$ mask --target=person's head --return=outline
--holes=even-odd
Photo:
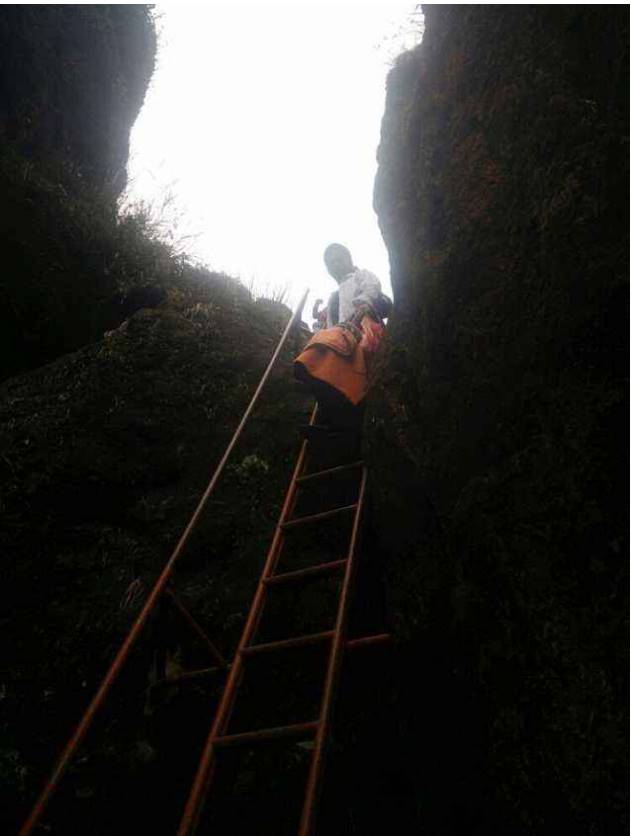
[[[348,249],[344,246],[337,243],[332,243],[324,250],[324,258],[325,264],[330,275],[340,283],[353,269],[353,264],[351,255]]]

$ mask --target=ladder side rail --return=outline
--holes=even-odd
[[[225,732],[231,716],[238,688],[242,679],[244,651],[250,642],[259,625],[267,588],[266,582],[273,574],[279,559],[284,539],[283,525],[294,510],[298,488],[297,480],[303,471],[306,459],[307,443],[305,439],[302,444],[300,452],[261,575],[244,629],[241,636],[224,690],[198,764],[198,767],[176,836],[187,836],[195,831],[198,823],[213,775],[215,740]],[[310,423],[314,424],[317,413],[317,404],[312,413]]]
[[[367,470],[363,465],[356,512],[347,557],[347,563],[340,595],[338,610],[321,704],[320,714],[304,800],[298,836],[311,836],[315,825],[315,809],[321,787],[321,782],[325,752],[329,731],[333,700],[339,677],[345,643],[345,632],[353,581],[356,567],[356,554],[359,531],[366,490]]]
[[[238,689],[243,675],[242,665],[246,649],[251,645],[253,638],[258,631],[268,590],[268,582],[274,576],[283,550],[285,539],[283,521],[291,517],[296,504],[298,492],[297,476],[304,471],[307,449],[306,440],[301,446],[300,452],[274,535],[250,608],[242,636],[236,651],[233,665],[237,664],[239,668],[238,678],[235,682],[233,695],[217,734],[224,734],[230,722]],[[317,404],[312,413],[311,422],[315,420],[317,409]],[[200,803],[203,808],[204,797]]]
[[[236,444],[294,324],[301,314],[308,294],[307,288],[287,325],[272,357],[228,446],[178,543],[155,583],[95,694],[59,757],[40,795],[37,799],[28,817],[19,832],[19,836],[29,836],[33,831],[65,772],[103,703],[129,655],[137,639],[162,595],[173,572],[177,561],[196,527],[200,517],[233,449]]]

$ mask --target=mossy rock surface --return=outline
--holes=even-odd
[[[396,688],[424,834],[546,834],[569,828],[584,835],[623,832],[626,820],[627,516],[627,374],[628,246],[626,126],[628,102],[628,19],[616,7],[426,6],[424,43],[399,59],[389,78],[374,202],[391,256],[395,302],[388,355],[369,410],[369,461],[378,476],[375,489],[377,530],[388,559],[390,609],[405,665]]]
[[[0,509],[5,597],[3,603],[3,654],[2,703],[3,771],[10,819],[32,797],[58,749],[99,680],[190,517],[243,412],[287,321],[289,311],[256,304],[238,284],[224,282],[222,298],[209,287],[207,295],[178,292],[156,309],[142,309],[100,341],[29,374],[9,380],[0,389],[0,422],[3,492]],[[241,629],[300,443],[297,426],[307,421],[312,401],[294,385],[290,361],[300,346],[292,335],[177,571],[175,584],[183,600],[225,654],[231,654]],[[143,713],[143,691],[148,687],[158,626],[145,631],[123,677],[121,689],[86,750],[87,767],[70,781],[75,802],[83,795],[91,805],[102,791],[116,795],[117,782],[108,780],[118,771],[142,767],[132,752],[157,748]],[[174,653],[188,655],[181,663],[204,668],[210,662],[179,626],[173,628]]]

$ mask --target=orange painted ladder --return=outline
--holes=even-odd
[[[178,831],[178,836],[188,836],[196,831],[216,766],[216,751],[221,748],[263,743],[281,738],[314,740],[300,823],[297,832],[300,836],[310,836],[314,832],[316,808],[322,780],[325,751],[331,723],[331,717],[344,650],[388,640],[388,633],[347,641],[346,634],[351,590],[356,570],[359,532],[366,495],[367,473],[362,460],[310,474],[304,473],[308,444],[306,440],[302,446],[250,610],[212,726],[200,759],[197,771]],[[262,728],[235,734],[229,732],[229,724],[248,660],[261,655],[319,643],[329,643],[329,654],[322,697],[318,716],[301,723],[270,728]],[[334,627],[328,631],[263,643],[255,641],[266,603],[278,585],[292,584],[317,576],[324,576],[339,572],[343,575]],[[345,558],[295,571],[280,573],[276,572],[283,550],[286,532],[299,526],[315,526],[324,519],[351,514],[352,528]],[[353,468],[360,471],[359,487],[356,502],[319,513],[296,517],[292,516],[300,490],[317,480],[324,480]],[[310,423],[315,421],[315,409]]]

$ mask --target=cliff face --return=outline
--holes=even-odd
[[[146,284],[160,272],[163,250],[148,254],[148,245],[129,222],[118,221],[115,202],[125,185],[130,130],[141,107],[153,68],[157,40],[148,6],[52,6],[6,6],[0,17],[0,221],[3,231],[3,278],[0,284],[0,379],[37,367],[102,336],[104,330],[120,324],[127,312],[120,303],[122,290],[131,283]]]
[[[0,20],[0,143],[10,145],[26,160],[55,169],[67,188],[77,188],[87,183],[116,197],[125,188],[130,130],[140,110],[154,65],[156,37],[148,5],[53,6],[6,6]]]
[[[624,818],[625,617],[626,557],[626,341],[628,220],[626,202],[628,15],[615,7],[463,6],[424,6],[426,30],[422,46],[400,58],[389,77],[374,201],[390,253],[396,306],[391,323],[389,353],[372,400],[369,421],[369,460],[378,476],[375,495],[380,543],[388,558],[390,607],[401,644],[401,667],[424,681],[402,680],[397,698],[403,731],[410,741],[410,770],[414,773],[425,833],[551,833],[569,826],[577,833],[613,833]]]

